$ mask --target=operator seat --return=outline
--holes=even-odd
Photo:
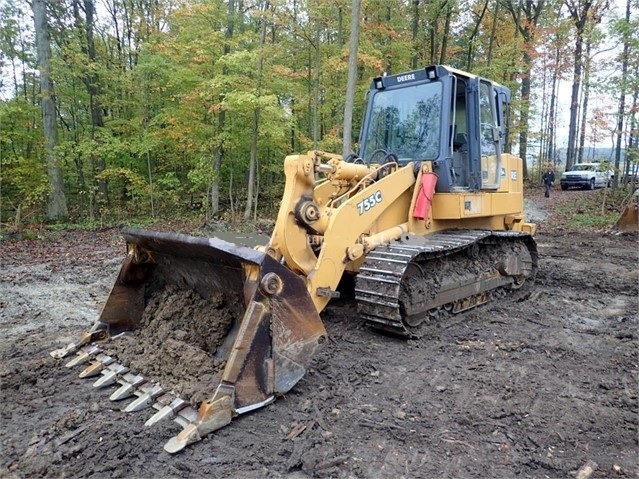
[[[452,160],[453,180],[453,186],[460,187],[468,187],[468,143],[467,134],[463,132],[456,134],[453,140],[453,156]]]

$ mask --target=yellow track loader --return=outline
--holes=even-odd
[[[264,406],[291,389],[302,377],[326,333],[319,314],[340,292],[338,286],[344,277],[352,277],[359,316],[376,331],[408,338],[419,337],[431,320],[469,309],[533,280],[538,266],[534,224],[526,222],[523,212],[522,160],[506,152],[510,90],[489,80],[445,66],[437,65],[397,75],[373,79],[357,153],[346,158],[318,151],[287,157],[284,162],[285,186],[273,234],[265,245],[250,247],[212,238],[129,229],[123,231],[128,251],[115,284],[95,325],[76,342],[51,353],[56,358],[71,356],[66,366],[86,365],[80,376],[96,378],[95,387],[112,387],[111,400],[133,399],[123,410],[155,409],[147,426],[169,417],[182,425],[184,430],[165,444],[165,450],[174,453],[230,422],[234,416]]]

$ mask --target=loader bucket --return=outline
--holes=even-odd
[[[639,231],[639,208],[636,202],[627,205],[624,209],[621,215],[615,225],[615,229],[620,231],[627,232],[635,232]]]
[[[165,418],[173,418],[185,428],[165,445],[167,452],[176,452],[230,422],[233,416],[267,405],[279,394],[288,392],[303,376],[313,355],[326,332],[308,292],[304,280],[264,252],[215,238],[205,238],[169,233],[127,229],[123,233],[128,251],[111,292],[95,325],[76,343],[51,353],[55,358],[77,353],[67,366],[92,361],[80,376],[100,375],[95,387],[119,386],[110,399],[117,400],[134,395],[136,399],[122,410],[134,411],[151,406],[158,411],[146,422],[151,425]]]

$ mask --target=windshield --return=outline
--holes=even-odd
[[[415,160],[436,159],[439,155],[442,93],[442,84],[437,82],[404,87],[399,89],[379,91],[374,95],[370,121],[363,140],[364,150],[361,154],[366,161],[370,161],[373,154],[376,150],[382,149],[395,154],[401,162]],[[382,158],[375,155],[374,161],[378,161]]]
[[[595,170],[595,167],[593,165],[577,164],[576,166],[575,164],[571,170],[572,171],[591,171]]]

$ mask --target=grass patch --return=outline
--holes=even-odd
[[[551,205],[552,215],[552,222],[554,226],[582,229],[605,229],[613,227],[617,221],[631,191],[620,188],[616,189],[605,189],[583,192],[574,192],[570,191],[562,192],[562,198]]]
[[[569,222],[569,226],[584,228],[595,228],[597,229],[610,227],[617,221],[617,215],[613,217],[609,215],[604,215],[604,216],[587,213],[578,213],[573,216]]]

